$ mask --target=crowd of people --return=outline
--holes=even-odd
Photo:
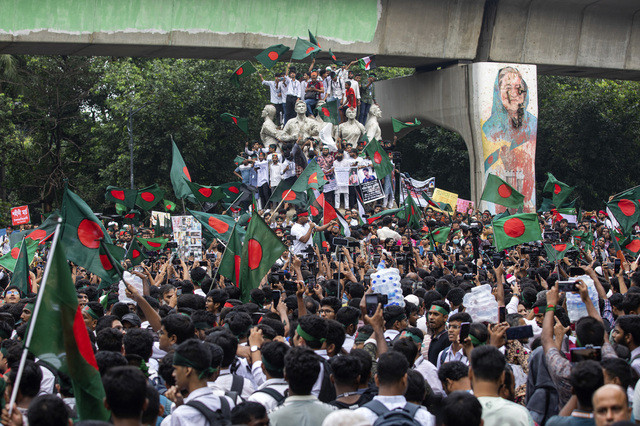
[[[557,262],[550,261],[537,243],[521,245],[503,252],[492,251],[492,215],[478,211],[451,215],[427,207],[419,230],[390,215],[366,225],[354,220],[360,213],[353,211],[350,242],[345,246],[339,226],[333,222],[320,226],[310,221],[306,210],[284,204],[279,211],[262,213],[289,247],[246,302],[241,301],[241,290],[216,272],[225,247],[219,240],[208,246],[203,259],[173,259],[170,250],[148,253],[140,271],[132,271],[143,283],[142,293],[127,283],[125,294],[118,294],[118,284],[99,292],[100,278],[73,264],[72,275],[103,383],[113,424],[377,425],[381,424],[504,425],[627,424],[640,414],[640,387],[635,386],[640,370],[640,272],[635,258],[617,265],[604,211],[574,225],[540,213],[540,227],[554,242],[576,242],[576,230],[595,239]],[[15,412],[3,411],[2,424],[63,424],[76,417],[75,399],[68,378],[53,366],[29,356],[19,388]],[[4,290],[0,315],[0,366],[8,402],[36,294],[22,294],[4,270],[0,283]],[[370,303],[372,275],[382,268],[398,268],[404,306]],[[490,285],[498,307],[498,322],[477,321],[463,306],[464,296],[485,283]],[[154,229],[109,224],[112,239],[126,249],[136,235],[153,236]],[[569,291],[580,296],[587,313],[576,320],[567,303]],[[447,242],[434,244],[426,232],[441,226],[451,226]],[[34,258],[32,274],[39,282],[46,256],[46,247]],[[323,232],[327,245],[313,245],[313,234]],[[530,331],[529,335],[511,337],[510,330]],[[590,287],[597,293],[597,303],[591,302]],[[570,289],[564,287],[566,281],[575,281]]]

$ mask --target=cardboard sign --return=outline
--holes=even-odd
[[[467,213],[469,209],[474,209],[474,205],[473,201],[467,200],[462,199],[458,198],[457,203],[456,210],[459,212]]]
[[[15,207],[11,209],[12,225],[15,226],[29,223],[30,221],[29,209],[28,206],[18,206],[20,207]]]
[[[455,211],[457,204],[458,194],[446,191],[439,188],[435,188],[432,199],[437,202],[442,202],[447,204],[451,207],[452,211]]]
[[[384,192],[381,185],[380,181],[376,179],[377,180],[368,181],[361,184],[363,203],[366,204],[379,200],[384,198]]]

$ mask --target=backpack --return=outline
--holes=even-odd
[[[336,393],[335,388],[331,382],[330,377],[332,371],[329,363],[325,358],[319,357],[321,362],[323,366],[323,374],[320,391],[318,397],[321,402],[328,403],[336,399]]]
[[[234,404],[238,404],[237,403],[238,396],[243,401],[242,397],[241,397],[244,385],[244,379],[241,375],[232,374],[232,384],[230,390],[225,392],[225,396],[227,396],[234,401]]]
[[[231,420],[231,410],[228,402],[225,397],[220,397],[221,409],[214,411],[209,408],[203,403],[196,400],[192,400],[185,404],[186,405],[196,409],[206,418],[207,422],[210,426],[219,425],[224,426],[228,426],[232,425]]]
[[[276,390],[272,388],[262,388],[264,389],[257,390],[256,393],[261,392],[266,394],[273,398],[275,401],[276,399],[277,406],[283,405],[285,398],[286,400],[286,396],[281,394]]]
[[[406,403],[404,407],[390,410],[383,404],[379,401],[373,400],[362,406],[369,409],[379,416],[373,424],[373,426],[421,426],[421,424],[414,418],[420,406],[410,403]]]

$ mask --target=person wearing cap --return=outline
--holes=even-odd
[[[309,212],[305,210],[300,209],[296,211],[297,217],[296,222],[291,229],[291,235],[297,237],[293,242],[292,251],[294,255],[305,257],[307,255],[305,251],[308,247],[311,247],[313,243],[312,238],[313,232],[321,232],[326,230],[336,222],[332,221],[322,226],[318,226],[309,220]]]
[[[205,409],[215,412],[219,410],[220,415],[229,422],[231,410],[235,404],[228,396],[215,396],[207,384],[207,380],[216,371],[211,367],[212,355],[206,344],[195,339],[189,339],[176,347],[173,358],[173,375],[176,384],[166,391],[165,396],[177,404],[169,416],[163,420],[162,425],[200,425],[207,424],[207,419],[203,413],[202,408],[197,408],[190,403],[194,401],[203,405]],[[185,392],[187,396],[182,400]]]
[[[123,316],[121,321],[125,330],[128,330],[132,328],[140,328],[141,326],[141,320],[136,313],[128,313]]]

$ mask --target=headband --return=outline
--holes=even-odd
[[[298,213],[297,216],[300,217],[305,217],[309,215],[309,213],[307,212],[300,212],[302,213]]]
[[[470,334],[469,333],[469,337],[474,347],[486,345],[486,342],[480,342],[474,335]]]
[[[282,373],[284,369],[282,368],[278,368],[274,366],[267,361],[263,355],[261,357],[262,362],[267,370],[272,372],[281,373]]]
[[[417,335],[409,331],[406,331],[406,330],[401,333],[401,338],[410,338],[416,343],[419,345],[421,345],[423,340]]]
[[[25,309],[29,310],[29,311],[33,312],[34,308],[35,308],[35,304],[33,303],[27,303],[24,308]]]
[[[233,308],[234,306],[234,305],[228,302],[225,302],[224,306],[222,307],[227,308]]]
[[[433,311],[440,313],[445,316],[448,316],[449,312],[446,311],[446,309],[440,306],[436,305],[431,305],[430,310],[428,311],[433,312],[435,312]]]
[[[306,341],[316,341],[325,342],[327,338],[323,338],[319,339],[313,336],[312,336],[306,332],[301,328],[300,324],[299,323],[296,329],[296,333]]]
[[[360,342],[364,342],[370,338],[372,334],[373,333],[370,333],[358,332],[355,337],[355,342],[360,343]]]
[[[92,317],[93,319],[98,320],[99,318],[99,316],[87,305],[85,305],[82,310],[82,313],[85,313]]]
[[[202,365],[188,359],[177,352],[174,352],[173,365],[180,366],[190,367],[200,372],[198,376],[200,380],[213,374],[218,370],[208,366]]]

